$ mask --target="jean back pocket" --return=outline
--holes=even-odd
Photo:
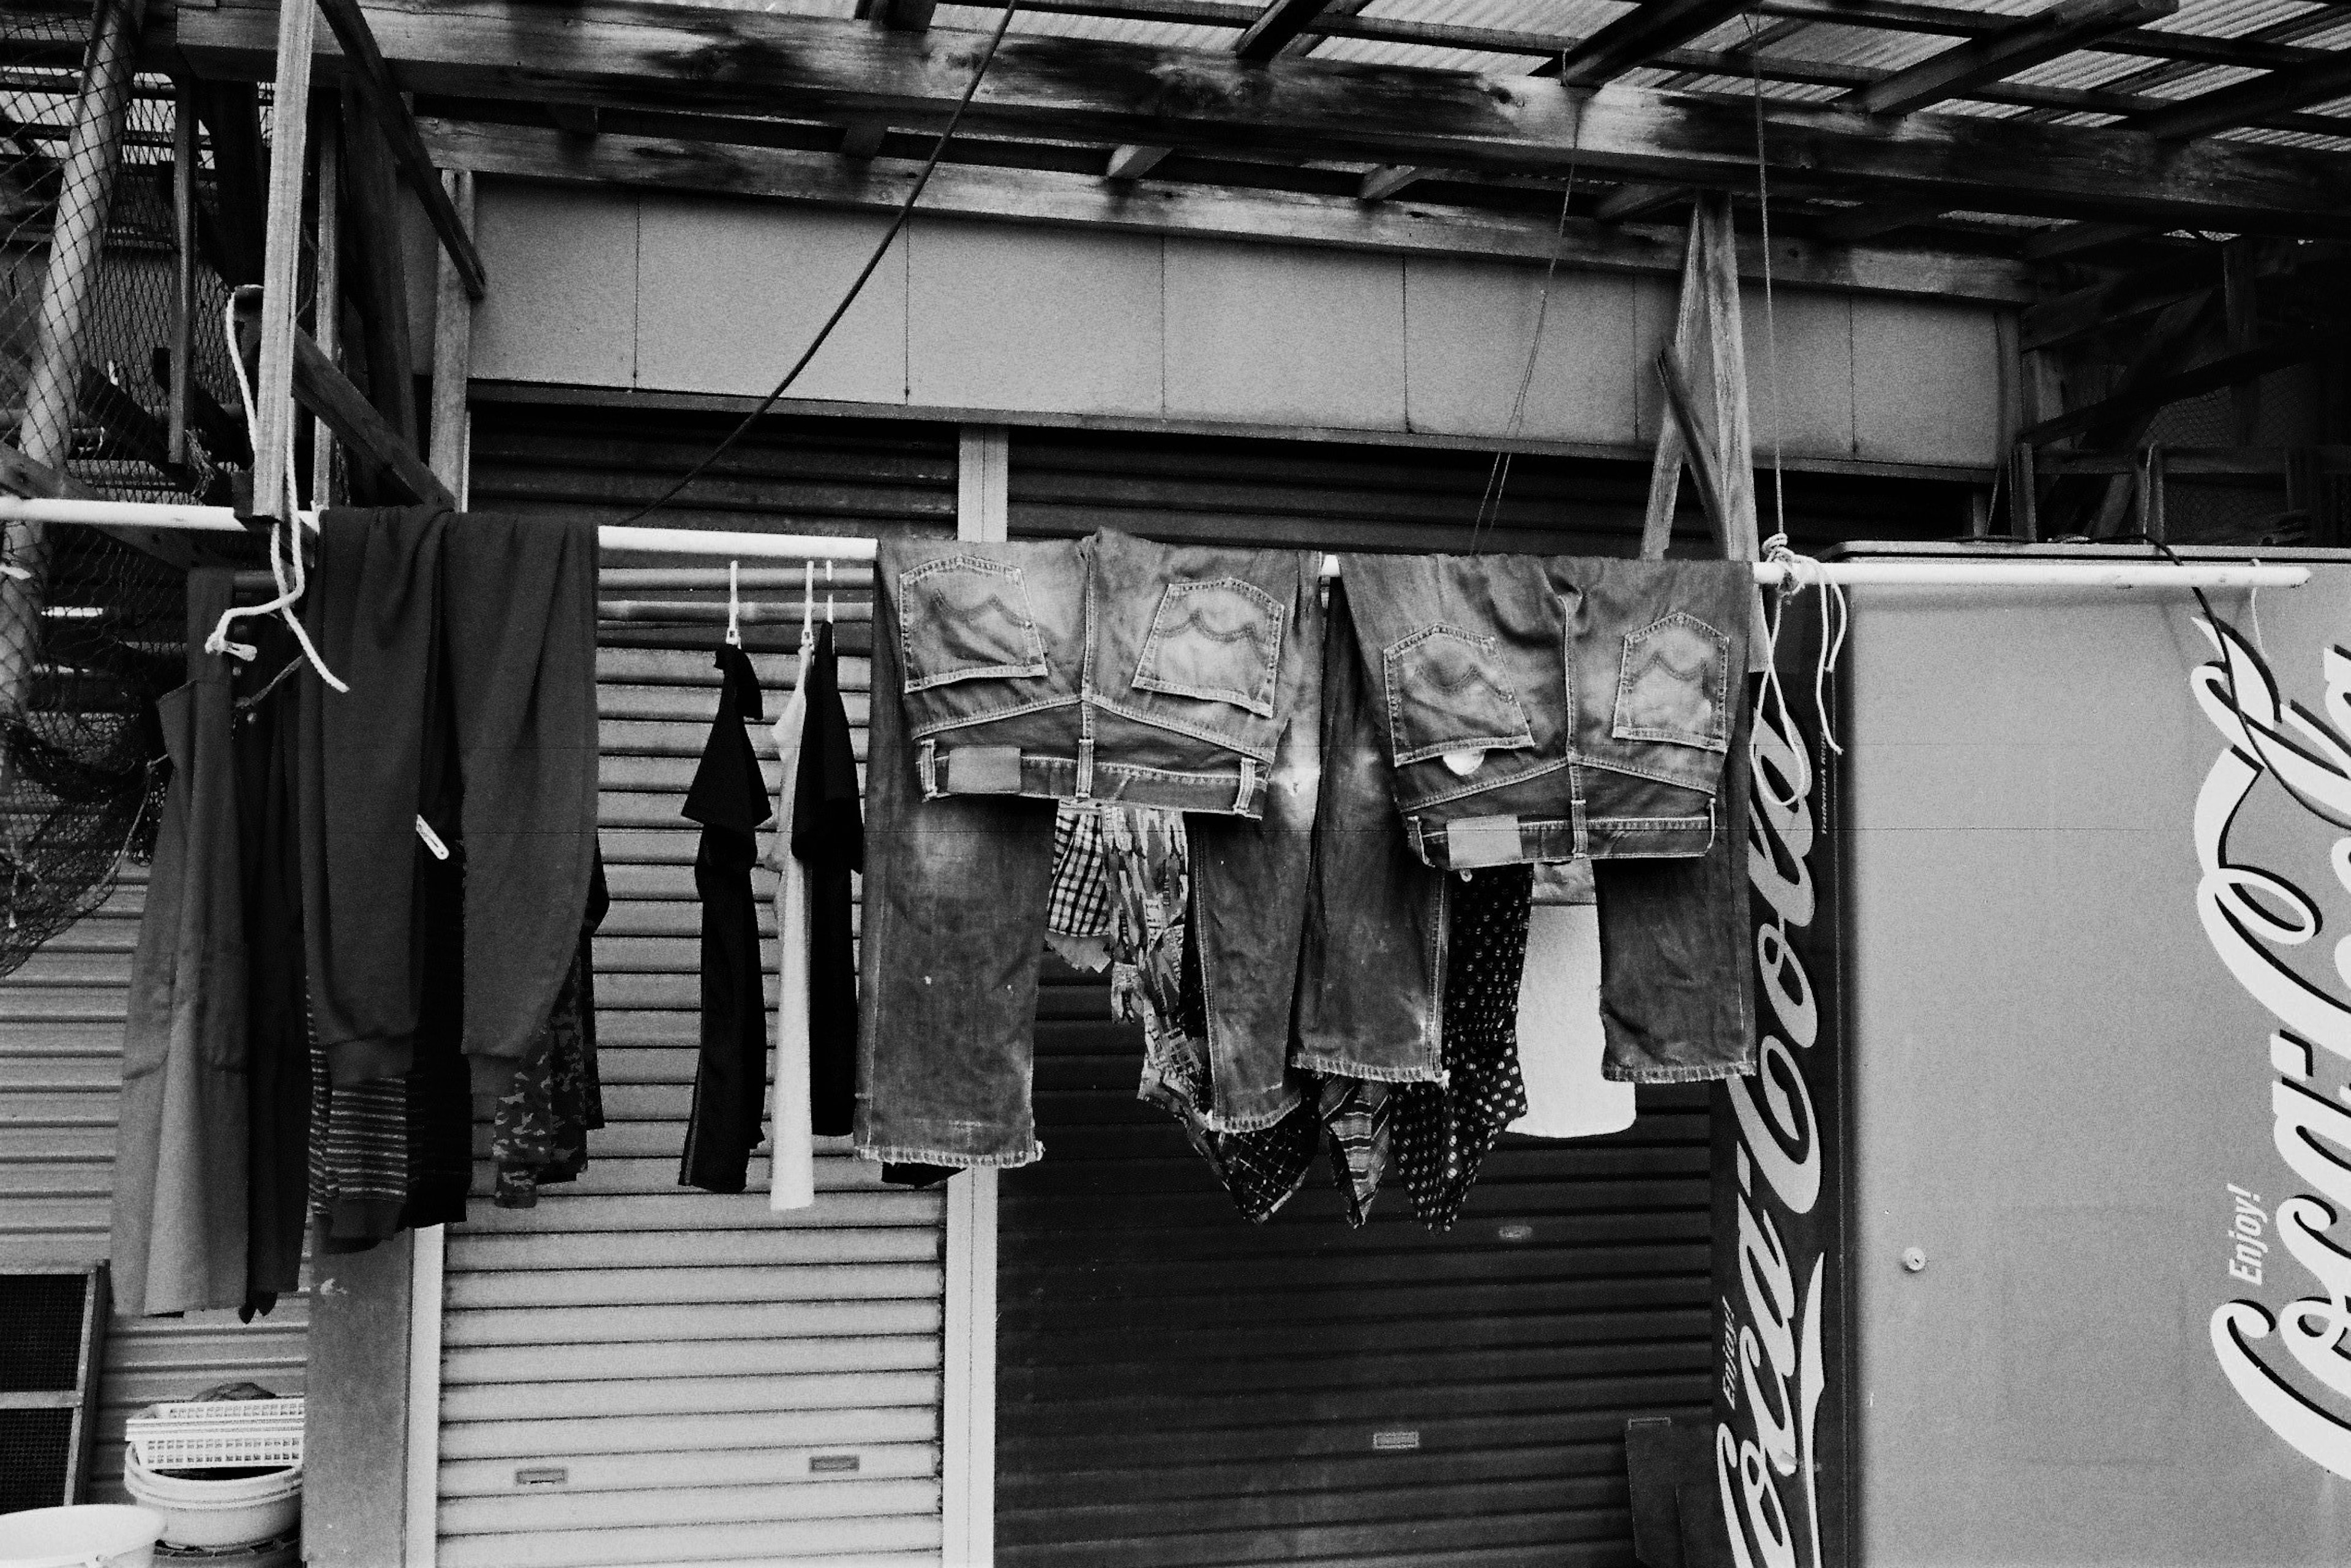
[[[1611,731],[1616,739],[1668,743],[1717,752],[1727,752],[1730,718],[1729,705],[1729,637],[1687,612],[1676,612],[1624,635],[1619,681]]]
[[[1447,754],[1534,748],[1535,742],[1513,684],[1499,659],[1497,640],[1442,624],[1428,626],[1388,646],[1384,652],[1385,694],[1395,766],[1401,767]]]
[[[1260,717],[1271,717],[1286,611],[1271,595],[1238,577],[1176,581],[1165,586],[1139,657],[1132,684],[1135,689],[1231,705]]]
[[[1048,672],[1044,645],[1033,614],[1022,568],[976,556],[963,555],[939,559],[903,571],[899,578],[901,638],[905,692],[910,694],[956,682],[985,678],[1007,679],[1044,676]]]

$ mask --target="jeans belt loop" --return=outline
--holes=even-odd
[[[1095,742],[1091,735],[1081,736],[1079,741],[1076,768],[1075,798],[1081,800],[1092,799]]]
[[[1574,855],[1580,858],[1589,858],[1590,851],[1586,803],[1579,791],[1572,798],[1571,808]]]
[[[1262,779],[1254,758],[1244,757],[1239,759],[1239,773],[1234,810],[1238,815],[1249,816],[1262,786]]]
[[[943,793],[943,781],[938,765],[935,738],[926,738],[919,743],[917,756],[917,772],[925,799],[938,799]]]

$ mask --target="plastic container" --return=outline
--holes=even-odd
[[[137,1501],[163,1517],[162,1539],[173,1547],[243,1547],[272,1541],[295,1528],[301,1512],[302,1470],[298,1465],[226,1479],[202,1479],[155,1473],[141,1464],[135,1449],[126,1451],[125,1487]]]
[[[172,1402],[151,1406],[126,1422],[126,1435],[132,1451],[145,1468],[153,1472],[215,1467],[298,1464],[303,1457],[305,1400],[296,1396]]]
[[[0,1568],[152,1568],[155,1546],[166,1525],[162,1514],[146,1508],[120,1505],[75,1505],[0,1514]]]
[[[227,1548],[174,1547],[165,1542],[155,1549],[154,1568],[301,1568],[299,1531],[295,1531],[259,1544]]]

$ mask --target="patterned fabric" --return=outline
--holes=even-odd
[[[1321,1082],[1319,1111],[1328,1136],[1329,1155],[1334,1183],[1341,1191],[1349,1225],[1358,1228],[1366,1222],[1389,1158],[1392,1127],[1397,1096],[1390,1083],[1331,1077]]]
[[[1058,808],[1055,830],[1055,868],[1049,894],[1048,927],[1051,931],[1072,936],[1103,936],[1111,930],[1112,899],[1101,812],[1064,803]]]
[[[407,1197],[409,1153],[405,1079],[397,1075],[338,1087],[332,1083],[327,1053],[318,1045],[314,1022],[310,1030],[311,1112],[309,1169],[310,1211],[320,1251],[336,1252],[364,1250],[395,1232]]]
[[[1396,1162],[1416,1214],[1430,1229],[1443,1231],[1454,1225],[1485,1157],[1510,1122],[1526,1113],[1527,1102],[1517,1053],[1516,1014],[1528,935],[1532,882],[1531,867],[1521,864],[1468,872],[1448,885],[1450,933],[1443,1011],[1445,1082],[1400,1085],[1393,1135]]]
[[[498,1099],[492,1123],[492,1155],[496,1164],[495,1201],[501,1207],[534,1207],[540,1185],[574,1180],[587,1164],[586,1132],[604,1124],[595,1059],[589,963],[584,954],[574,959],[547,1027],[534,1039],[509,1090]]]

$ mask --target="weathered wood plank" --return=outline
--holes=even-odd
[[[485,271],[465,220],[444,190],[418,134],[413,119],[372,36],[359,0],[318,0],[319,5],[346,59],[346,74],[372,114],[403,177],[421,201],[447,256],[471,298],[478,301],[485,294]]]
[[[1573,156],[1593,172],[1742,189],[1752,177],[1758,132],[1750,106],[1612,86],[1586,98],[1556,81],[1285,57],[1259,64],[1217,53],[1024,35],[1005,39],[965,121],[972,131],[1150,145],[1240,147],[1306,156],[1520,172],[1556,170]],[[367,13],[398,80],[416,90],[453,95],[887,120],[893,125],[938,126],[961,99],[982,42],[971,35],[882,33],[862,24],[641,0],[592,0],[550,11],[494,0],[400,0]],[[1891,120],[1808,104],[1770,103],[1761,112],[1773,162],[1820,182],[1970,208],[2291,234],[2351,235],[2351,166],[2331,154],[2218,141],[2177,147],[2135,132],[1979,118],[1911,116]],[[225,0],[219,9],[180,16],[181,47],[199,72],[249,77],[267,68],[275,14],[248,0]]]
[[[1654,56],[1697,37],[1747,8],[1742,0],[1644,0],[1643,4],[1614,19],[1564,56],[1557,72],[1568,86],[1598,87],[1650,60]]]
[[[1681,268],[1681,235],[1677,228],[1604,225],[1573,219],[1562,233],[1552,219],[1395,201],[1370,204],[1343,197],[1109,180],[1083,174],[947,164],[938,169],[923,197],[925,213],[1134,232],[1218,236],[1405,255],[1444,255],[1543,263],[1557,250],[1564,266],[1597,271],[1671,276]],[[914,175],[912,170],[880,165],[851,166],[821,153],[608,134],[588,141],[552,131],[427,119],[424,134],[443,162],[481,172],[578,183],[727,192],[872,213],[895,210]],[[1770,260],[1775,284],[2017,304],[2042,294],[2032,269],[1994,258],[1913,251],[1824,247],[1775,235]],[[1740,275],[1760,280],[1765,258],[1760,239],[1740,239]]]

